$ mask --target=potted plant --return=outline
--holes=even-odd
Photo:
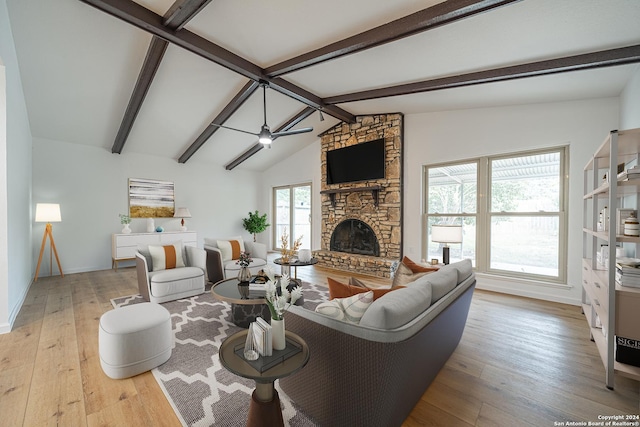
[[[265,231],[270,224],[267,223],[267,214],[260,215],[257,209],[255,212],[249,212],[249,218],[243,218],[243,226],[249,233],[253,234],[254,242],[256,241],[256,234]]]
[[[123,234],[127,234],[131,233],[131,229],[129,227],[131,220],[130,216],[126,214],[119,214],[121,224],[125,226],[124,227],[122,231]]]

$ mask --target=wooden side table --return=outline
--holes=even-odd
[[[219,355],[221,363],[226,369],[235,374],[255,381],[256,387],[253,393],[247,419],[247,426],[284,426],[278,393],[274,387],[274,380],[294,374],[306,365],[310,356],[310,351],[305,341],[295,333],[285,331],[286,338],[293,341],[301,346],[301,351],[264,372],[260,372],[247,363],[244,359],[235,353],[237,346],[244,345],[248,331],[243,330],[225,339],[220,348]]]

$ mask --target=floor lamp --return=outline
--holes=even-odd
[[[431,241],[439,243],[444,243],[443,252],[443,264],[447,265],[450,261],[450,250],[448,243],[462,243],[462,227],[454,225],[433,225],[431,229]]]
[[[35,222],[46,222],[46,226],[44,232],[40,251],[34,281],[37,281],[40,267],[46,243],[47,237],[50,239],[50,275],[52,275],[52,258],[54,253],[55,255],[61,277],[64,277],[54,240],[52,233],[52,226],[51,222],[61,222],[60,204],[41,203],[36,204],[36,211]]]

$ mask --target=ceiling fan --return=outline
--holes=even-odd
[[[267,146],[271,144],[274,138],[283,136],[287,136],[314,131],[312,127],[297,129],[286,130],[278,132],[271,132],[270,128],[267,124],[266,111],[266,90],[267,82],[261,82],[260,84],[263,89],[263,103],[264,123],[259,133],[256,133],[213,123],[211,125],[222,128],[253,135],[258,137],[259,142]]]

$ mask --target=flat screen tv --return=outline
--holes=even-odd
[[[385,144],[384,139],[380,139],[333,150],[327,152],[327,184],[334,184],[379,179],[385,178]]]

